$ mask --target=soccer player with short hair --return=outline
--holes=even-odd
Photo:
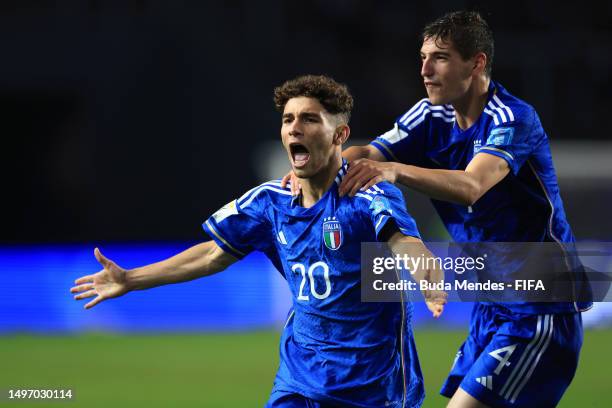
[[[428,96],[398,118],[393,128],[366,145],[348,148],[343,156],[350,161],[349,170],[340,187],[341,194],[355,195],[381,181],[397,182],[428,195],[451,236],[457,242],[557,242],[561,246],[574,240],[562,203],[547,136],[533,107],[512,95],[499,83],[491,79],[494,45],[492,33],[487,23],[477,12],[451,12],[426,26],[422,34],[421,73]],[[557,404],[574,376],[583,337],[581,312],[590,308],[591,302],[525,303],[498,304],[481,302],[474,305],[469,336],[461,347],[441,394],[451,398],[448,407],[551,407]]]
[[[104,268],[96,274],[79,278],[71,290],[77,299],[96,297],[84,306],[89,309],[104,300],[122,295],[130,291],[195,279],[221,271],[254,250],[263,251],[288,282],[293,298],[293,304],[280,340],[280,364],[267,407],[419,407],[424,397],[423,383],[411,329],[411,304],[403,302],[361,302],[360,250],[362,242],[387,241],[391,250],[409,252],[414,256],[429,253],[421,241],[415,222],[406,210],[402,194],[392,184],[383,182],[353,196],[340,196],[338,188],[347,172],[347,163],[341,158],[342,146],[349,136],[348,122],[353,101],[347,88],[324,76],[303,76],[287,82],[275,89],[274,98],[277,109],[282,113],[281,137],[293,170],[302,183],[301,195],[295,196],[277,180],[261,184],[223,207],[204,222],[203,227],[214,240],[196,245],[177,255],[161,262],[127,271],[103,256],[96,247],[95,256]],[[426,292],[427,303],[436,318],[443,311],[445,292]],[[416,270],[414,280],[440,281],[443,277],[441,270]]]

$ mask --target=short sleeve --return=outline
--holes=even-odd
[[[368,189],[365,193],[371,192],[376,194],[367,194],[372,198],[368,207],[369,214],[375,230],[378,242],[384,240],[381,234],[385,227],[390,223],[394,223],[400,232],[405,235],[421,238],[414,218],[407,212],[405,203],[401,191],[389,183],[380,183]]]
[[[225,251],[240,259],[244,257],[252,251],[257,250],[264,252],[268,249],[271,242],[271,230],[270,225],[264,212],[265,206],[256,200],[252,200],[245,205],[240,205],[237,200],[233,200],[217,211],[202,224],[203,228],[208,235]]]
[[[479,151],[480,152],[497,156],[507,161],[510,168],[516,176],[524,163],[538,145],[537,133],[534,134],[533,129],[538,127],[536,122],[539,122],[532,112],[530,120],[525,120],[519,119],[515,121],[497,124],[492,126],[487,135],[486,141]]]
[[[388,161],[393,161],[408,164],[422,166],[426,159],[426,134],[425,129],[427,124],[427,120],[430,116],[431,110],[430,104],[426,99],[418,103],[410,110],[396,120],[394,127],[387,132],[379,136],[370,143],[382,153]]]

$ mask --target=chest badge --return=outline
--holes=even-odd
[[[478,140],[474,140],[473,145],[473,155],[476,155],[480,149],[482,145],[482,143],[480,139],[476,139]]]
[[[339,221],[334,217],[328,217],[324,219],[322,229],[325,246],[331,250],[335,250],[339,249],[342,244],[343,238],[342,229]]]

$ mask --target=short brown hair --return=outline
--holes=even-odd
[[[346,85],[338,83],[333,79],[327,76],[321,75],[304,75],[287,81],[280,86],[274,89],[274,101],[277,111],[282,113],[286,104],[289,99],[302,96],[316,98],[329,113],[336,115],[342,115],[345,122],[348,123],[353,105],[353,99]]]
[[[477,12],[473,11],[457,11],[448,13],[427,25],[425,27],[422,34],[422,40],[433,39],[436,43],[440,40],[447,42],[451,42],[464,60],[474,57],[479,52],[483,52],[487,58],[485,69],[487,76],[491,75],[494,52],[494,44],[492,32],[484,18]]]

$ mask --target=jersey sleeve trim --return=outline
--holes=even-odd
[[[395,225],[398,231],[404,235],[421,239],[420,235],[416,232],[411,231],[405,228],[400,227],[397,222],[394,218],[384,214],[381,214],[376,223],[375,228],[376,236],[378,237],[380,233],[385,227],[389,222],[395,222]]]
[[[477,152],[480,153],[488,153],[504,159],[508,162],[510,166],[512,166],[514,161],[514,157],[509,153],[501,149],[488,146],[484,146]]]
[[[514,156],[504,150],[495,148],[496,147],[484,146],[486,147],[481,147],[478,153],[485,153],[502,158],[507,162],[509,167],[511,171],[514,171]]]
[[[385,140],[379,137],[371,142],[370,141],[370,145],[374,146],[376,148],[384,155],[387,160],[391,161],[400,162],[391,150],[385,143]]]
[[[240,259],[244,258],[246,255],[245,253],[237,249],[233,246],[225,239],[222,236],[207,219],[204,224],[202,224],[203,228],[208,234],[223,250]]]

